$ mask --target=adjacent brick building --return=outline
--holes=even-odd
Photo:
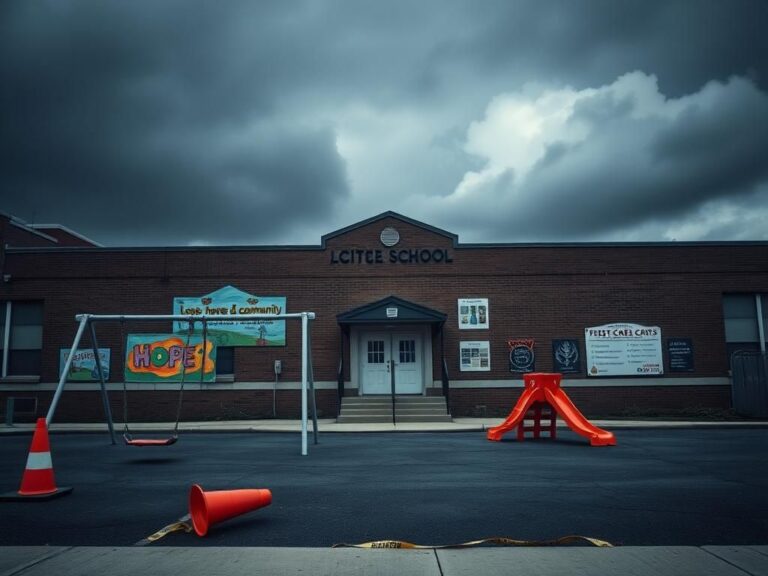
[[[322,237],[318,245],[160,248],[105,248],[59,226],[53,235],[0,213],[3,363],[0,381],[0,411],[9,397],[35,399],[29,411],[44,416],[59,378],[61,350],[70,347],[76,328],[75,314],[172,314],[178,297],[207,297],[228,286],[252,296],[285,298],[286,312],[314,311],[311,355],[319,416],[336,417],[340,395],[386,394],[394,381],[398,394],[447,395],[452,416],[507,414],[520,394],[523,371],[563,371],[566,391],[588,417],[646,414],[676,414],[707,410],[729,410],[731,403],[729,353],[738,348],[765,349],[765,320],[768,309],[768,242],[588,244],[465,244],[455,235],[390,211]],[[289,321],[285,327],[285,346],[219,346],[215,383],[185,382],[182,419],[298,418],[301,326]],[[179,384],[132,383],[124,395],[123,352],[127,333],[171,333],[171,322],[99,324],[99,347],[110,350],[109,390],[113,413],[120,421],[127,396],[132,420],[174,420]],[[57,410],[56,421],[97,421],[105,418],[97,382],[69,382]]]

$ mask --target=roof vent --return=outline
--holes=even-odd
[[[384,246],[391,247],[396,245],[400,240],[400,236],[397,230],[391,227],[388,227],[383,229],[380,235],[380,240]]]

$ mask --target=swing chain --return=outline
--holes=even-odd
[[[191,336],[194,331],[195,320],[191,317],[188,321],[188,328],[184,351],[182,355],[182,366],[179,397],[173,434],[169,441],[163,441],[147,440],[139,441],[149,445],[155,445],[170,444],[176,441],[178,437],[178,430],[181,413],[183,394],[186,372],[186,352],[189,347]],[[125,376],[129,353],[126,349],[125,322],[125,318],[121,316],[120,320],[121,328],[121,350],[123,354],[124,361],[123,366],[123,383],[124,403],[123,401],[124,438],[127,443],[135,442],[132,437],[129,427],[128,420],[128,403],[127,382]],[[201,385],[204,371],[207,343],[206,335],[207,323],[203,320],[203,354],[201,370]]]

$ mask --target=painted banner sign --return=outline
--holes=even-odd
[[[286,313],[286,297],[268,297],[256,296],[242,291],[232,286],[227,286],[204,296],[174,298],[174,314],[189,315],[205,315],[214,318],[207,323],[207,337],[219,346],[286,346],[286,321],[281,319],[215,321],[215,316],[226,315],[250,315],[255,314],[276,315]],[[184,321],[175,321],[173,330],[177,334],[187,335],[188,323]],[[202,323],[196,323],[194,334],[202,335]]]
[[[661,329],[656,326],[645,326],[627,323],[616,323],[585,328],[585,343],[588,369],[587,374],[594,377],[609,376],[638,376],[663,374],[663,366],[661,342]]]
[[[73,356],[69,372],[66,380],[72,382],[83,381],[99,381],[99,377],[94,353],[92,349],[78,349]],[[110,348],[99,348],[98,351],[105,380],[109,380],[110,366]],[[60,349],[60,353],[59,376],[62,373],[71,349]]]
[[[206,341],[206,350],[204,355],[202,338],[192,335],[187,346],[187,338],[172,334],[129,334],[127,340],[124,377],[126,382],[181,382],[183,374],[184,382],[200,382],[200,371],[203,370],[203,382],[215,382],[215,345],[210,340]]]
[[[534,339],[512,339],[507,341],[509,351],[509,358],[510,372],[528,373],[535,371]]]

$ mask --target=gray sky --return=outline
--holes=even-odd
[[[2,0],[0,10],[0,210],[33,223],[61,223],[107,245],[316,244],[321,235],[390,209],[458,234],[462,242],[573,241],[768,240],[768,2],[740,0],[583,1],[579,0],[264,1],[122,0]]]

